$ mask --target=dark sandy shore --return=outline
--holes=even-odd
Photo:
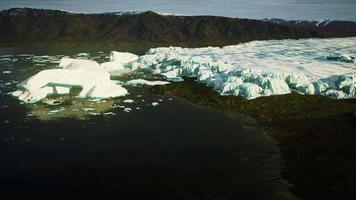
[[[236,114],[232,115],[215,109],[194,105],[181,100],[165,101],[158,107],[153,107],[130,113],[125,113],[108,118],[100,116],[84,120],[66,119],[51,121],[27,120],[23,121],[22,116],[26,111],[22,105],[14,104],[13,100],[2,96],[3,105],[13,104],[15,106],[11,112],[4,111],[0,113],[1,122],[8,119],[11,123],[1,123],[0,160],[0,181],[1,199],[159,199],[294,199],[281,175],[282,161],[278,148],[273,140],[261,129],[256,126],[256,122],[251,118]]]
[[[256,119],[258,126],[267,131],[267,134],[277,141],[282,153],[282,157],[286,160],[286,164],[282,174],[292,185],[292,191],[303,199],[355,199],[356,195],[356,99],[342,100],[334,100],[327,97],[317,96],[306,96],[295,93],[285,95],[265,97],[247,101],[240,97],[224,96],[219,95],[211,89],[195,82],[194,80],[189,79],[184,82],[165,86],[157,86],[151,90],[155,93],[178,97],[189,101],[195,104],[216,108],[223,110],[229,113],[238,113],[247,115]]]

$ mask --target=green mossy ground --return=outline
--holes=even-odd
[[[303,199],[353,199],[356,195],[356,100],[334,100],[327,97],[317,96],[307,96],[294,93],[283,95],[266,97],[262,97],[254,100],[246,100],[240,97],[230,96],[221,96],[210,88],[204,86],[191,79],[189,79],[184,82],[161,86],[156,86],[151,89],[153,93],[177,97],[187,100],[192,103],[240,113],[254,117],[260,126],[266,130],[270,136],[274,138],[279,144],[286,163],[283,175],[292,185],[292,190]]]

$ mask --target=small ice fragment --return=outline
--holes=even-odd
[[[82,110],[86,112],[90,111],[94,111],[96,109],[92,108],[82,108]]]
[[[88,114],[95,116],[100,115],[100,113],[91,112]]]
[[[47,99],[41,102],[48,104],[46,105],[57,105],[61,104],[61,102],[53,99]]]
[[[77,56],[84,57],[91,55],[88,53],[78,53]]]
[[[66,109],[62,107],[63,108],[61,108],[54,110],[49,111],[48,114],[54,114],[60,112],[62,112]]]
[[[154,102],[153,101],[152,106],[158,106],[160,104],[156,102]]]
[[[8,120],[5,120],[4,123],[7,124],[12,123]]]
[[[61,137],[60,140],[63,141],[64,139],[64,137]]]
[[[107,112],[102,114],[106,115],[117,115],[115,113],[111,112]]]
[[[136,107],[136,110],[140,110],[141,108],[140,107]]]
[[[135,101],[131,99],[127,99],[122,102],[124,103],[133,103]]]
[[[160,102],[164,101],[162,99],[158,99],[159,103]]]
[[[170,84],[170,82],[164,81],[150,81],[142,79],[134,79],[136,80],[131,80],[125,83],[125,85],[134,86],[148,85],[148,86],[165,85]]]
[[[124,112],[129,112],[133,110],[130,108],[126,108],[125,107]]]
[[[3,74],[9,74],[13,72],[10,71],[3,71]]]

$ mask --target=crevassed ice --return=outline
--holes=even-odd
[[[248,99],[258,98],[256,97],[290,93],[293,90],[303,94],[313,94],[326,95],[335,98],[351,98],[356,96],[356,66],[355,62],[356,52],[356,38],[342,38],[338,39],[318,39],[284,40],[257,41],[220,48],[216,47],[198,48],[182,48],[178,47],[158,48],[151,49],[143,56],[139,57],[138,61],[133,63],[132,65],[145,70],[151,73],[164,75],[169,79],[178,79],[182,76],[196,77],[198,81],[204,83],[224,95],[240,95]]]

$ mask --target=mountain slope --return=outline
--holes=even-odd
[[[132,13],[116,15],[111,13],[103,14],[89,14],[71,13],[62,11],[24,8],[16,8],[0,11],[0,43],[48,41],[78,41],[97,42],[103,41],[115,43],[149,43],[155,45],[165,44],[170,45],[195,46],[236,44],[236,43],[254,40],[275,39],[279,39],[292,38],[290,39],[317,37],[343,37],[351,35],[342,34],[336,35],[321,31],[316,27],[306,27],[283,25],[259,20],[241,19],[207,16],[166,16],[157,14],[153,12]]]

